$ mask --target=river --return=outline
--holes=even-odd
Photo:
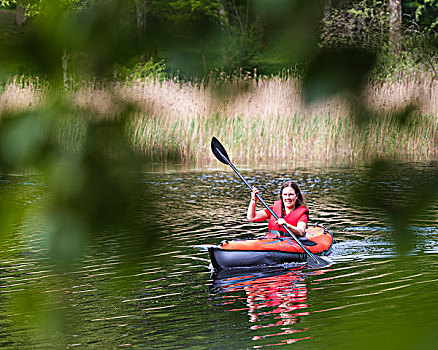
[[[418,180],[435,176],[436,164],[399,164],[395,169],[371,180],[368,167],[350,166],[299,167],[292,170],[243,170],[243,175],[260,189],[262,197],[269,203],[276,199],[281,182],[292,178],[301,186],[311,212],[310,222],[323,224],[334,234],[335,242],[330,258],[334,264],[319,270],[311,270],[303,266],[283,266],[212,274],[207,253],[203,247],[227,239],[261,236],[266,232],[267,223],[249,223],[245,218],[249,194],[244,184],[227,168],[180,171],[145,172],[139,176],[145,191],[152,191],[156,202],[145,205],[144,222],[154,222],[155,239],[150,230],[134,235],[122,230],[98,233],[87,245],[82,259],[63,271],[52,265],[45,243],[45,236],[30,218],[1,240],[0,283],[0,348],[53,349],[87,348],[106,349],[244,349],[277,346],[300,349],[434,349],[438,339],[438,201],[432,200],[408,221],[409,226],[399,232],[391,209],[405,206],[407,196],[417,196]],[[1,176],[1,184],[15,194],[16,205],[37,210],[45,198],[47,187],[38,176]]]

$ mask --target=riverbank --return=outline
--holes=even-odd
[[[222,80],[220,84],[215,80],[199,83],[183,82],[176,79],[159,80],[147,79],[123,83],[103,85],[84,83],[65,92],[73,108],[96,118],[113,118],[118,116],[120,101],[134,103],[136,107],[132,113],[127,134],[131,144],[146,159],[156,162],[172,162],[202,165],[215,164],[209,148],[211,136],[216,136],[226,147],[235,162],[245,164],[287,163],[295,160],[340,163],[362,163],[376,158],[393,159],[409,161],[415,160],[428,161],[436,158],[438,143],[438,82],[423,75],[414,75],[395,82],[375,83],[366,88],[362,99],[356,101],[346,95],[306,106],[301,99],[301,90],[298,81],[290,77],[236,77]],[[16,78],[1,88],[0,112],[16,112],[42,108],[47,104],[52,88],[36,79]],[[63,138],[80,145],[83,125],[75,121],[65,129],[65,123],[60,123]],[[354,111],[360,105],[360,116]]]

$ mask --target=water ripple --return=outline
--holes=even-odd
[[[22,338],[40,348],[52,348],[85,347],[114,348],[118,347],[178,349],[191,348],[222,348],[225,342],[231,348],[243,349],[297,343],[312,349],[334,348],[350,334],[358,334],[362,327],[371,330],[386,329],[391,323],[400,328],[400,322],[413,322],[409,329],[415,330],[415,324],[429,325],[422,320],[436,318],[438,269],[438,232],[437,205],[431,204],[409,229],[412,239],[411,250],[400,256],[393,238],[394,231],[383,216],[373,208],[364,208],[354,203],[347,194],[352,185],[365,182],[363,169],[299,169],[293,172],[245,171],[245,177],[260,189],[265,200],[270,203],[276,199],[281,182],[292,177],[301,184],[311,211],[311,223],[321,222],[334,233],[333,266],[320,270],[309,270],[302,266],[286,266],[211,274],[206,247],[226,239],[264,236],[268,223],[251,223],[246,220],[246,210],[249,199],[247,188],[231,172],[223,171],[153,174],[144,174],[142,182],[159,197],[152,217],[161,223],[158,242],[142,253],[135,249],[144,237],[133,237],[125,232],[114,233],[109,237],[104,233],[98,234],[87,248],[84,259],[63,272],[53,266],[44,243],[44,236],[34,221],[17,228],[17,236],[4,241],[6,249],[0,263],[0,309],[5,317],[0,322],[0,347],[25,348]],[[36,319],[43,319],[51,312],[67,320],[73,330],[64,334],[60,343],[51,338],[34,340],[31,336],[30,310],[10,308],[25,299],[41,312]],[[45,186],[38,178],[0,179],[2,185],[21,193],[17,201],[23,205],[41,204]],[[376,185],[396,190],[397,201],[405,191],[416,189],[411,179],[395,177]],[[11,326],[11,319],[24,321]],[[152,213],[145,212],[145,223]]]

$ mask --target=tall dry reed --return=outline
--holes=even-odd
[[[3,113],[23,111],[40,107],[47,97],[48,86],[40,82],[40,79],[36,78],[27,78],[23,76],[19,77],[15,76],[3,86],[0,87],[0,112]]]
[[[204,164],[215,162],[209,150],[209,140],[215,135],[226,145],[236,162],[255,164],[285,164],[296,161],[361,162],[378,157],[409,160],[429,160],[435,157],[437,146],[437,124],[438,106],[437,82],[430,79],[409,80],[399,83],[375,84],[367,87],[365,95],[367,114],[366,122],[359,123],[352,113],[350,101],[340,97],[307,106],[302,103],[299,85],[296,80],[274,77],[267,79],[227,80],[218,87],[213,83],[202,85],[173,81],[159,82],[148,80],[142,81],[133,86],[121,86],[121,94],[132,99],[143,107],[132,134],[135,146],[145,155],[156,160],[172,159]],[[399,112],[411,104],[418,107],[406,124],[400,123],[396,117]]]
[[[236,76],[232,77],[221,77],[198,83],[184,82],[174,79],[160,81],[149,78],[137,81],[104,86],[88,83],[71,92],[71,100],[80,110],[87,109],[93,116],[116,117],[119,112],[119,100],[131,102],[138,106],[127,134],[132,141],[133,147],[147,158],[159,162],[170,162],[190,163],[200,165],[217,164],[209,149],[210,137],[215,136],[225,145],[235,163],[259,165],[264,164],[283,166],[293,162],[309,161],[328,162],[365,162],[376,157],[406,160],[429,160],[435,158],[438,140],[437,124],[438,108],[438,83],[425,75],[403,79],[398,82],[371,84],[365,90],[366,121],[359,121],[354,114],[353,102],[341,96],[310,105],[302,104],[299,82],[293,78]],[[44,90],[30,83],[24,84],[15,80],[3,88],[0,98],[0,110],[28,108],[44,101]],[[61,138],[79,142],[81,135],[74,127],[60,123]],[[400,111],[412,104],[413,113],[401,122],[397,119]]]

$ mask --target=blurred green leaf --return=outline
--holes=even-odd
[[[271,54],[277,55],[282,58],[285,64],[294,64],[298,63],[302,64],[311,58],[318,44],[320,32],[320,21],[323,15],[323,8],[319,1],[268,1],[262,0],[256,2],[262,11],[266,13],[266,21],[263,40],[267,42],[266,50]]]
[[[434,163],[427,167],[417,167],[415,163],[399,163],[388,160],[376,160],[369,166],[367,177],[367,181],[361,184],[354,184],[350,192],[351,200],[355,202],[362,207],[371,210],[376,210],[385,216],[395,231],[393,237],[397,245],[398,251],[402,253],[407,253],[411,249],[412,237],[411,227],[427,208],[435,202],[438,196],[438,168]],[[410,179],[410,182],[405,182],[403,178],[394,178],[394,174],[399,174],[401,168],[406,175],[406,179]],[[379,192],[376,188],[380,188]]]
[[[337,50],[322,50],[309,62],[306,73],[303,80],[303,91],[305,101],[309,103],[319,99],[326,98],[344,92],[360,92],[368,75],[376,61],[376,55],[370,51],[353,48],[346,48]]]

